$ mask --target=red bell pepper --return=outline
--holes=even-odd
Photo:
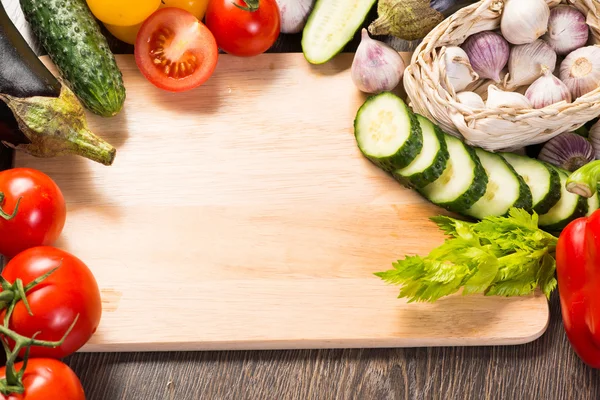
[[[579,357],[588,365],[594,368],[600,368],[600,209],[588,217],[574,220],[563,230],[559,237],[556,250],[556,269],[563,323],[567,335],[572,347]]]

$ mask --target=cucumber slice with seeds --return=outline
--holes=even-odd
[[[449,154],[449,158],[447,162],[445,170],[439,178],[418,191],[431,202],[452,212],[461,213],[468,209],[483,196],[486,190],[488,179],[487,173],[481,164],[477,155],[473,149],[467,146],[460,140],[450,135],[446,134],[444,136]]]
[[[570,192],[566,188],[566,181],[568,177],[568,172],[555,168],[559,174],[561,183],[561,198],[547,213],[539,216],[539,225],[545,230],[551,232],[560,232],[569,223],[575,219],[586,215],[588,210],[588,199]]]
[[[358,111],[354,124],[355,139],[362,154],[383,170],[390,172],[394,170],[408,166],[421,152],[423,144],[422,132],[417,117],[399,97],[389,92],[369,97]]]
[[[475,151],[488,176],[488,182],[485,194],[470,208],[464,212],[468,215],[478,219],[483,219],[489,216],[505,216],[512,207],[521,208],[531,212],[532,204],[532,195],[530,190],[523,179],[505,159],[499,155],[477,148],[476,147]]]
[[[537,214],[541,215],[547,213],[559,200],[561,196],[561,186],[559,174],[554,168],[541,161],[527,157],[518,155],[511,153],[502,153],[503,158],[507,161],[524,180],[532,193],[533,209]]]
[[[307,61],[313,64],[322,64],[328,61],[343,50],[347,43],[351,41],[365,20],[376,0],[317,0],[304,28],[301,43],[304,55]]]
[[[440,128],[421,115],[417,115],[418,120],[421,128],[423,139],[423,144],[421,152],[407,167],[393,171],[393,176],[402,183],[417,188],[423,188],[440,177],[446,167],[449,155],[443,133]]]

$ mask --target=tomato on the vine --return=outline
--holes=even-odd
[[[5,395],[0,392],[0,400],[48,400],[52,399],[69,400],[85,400],[85,393],[79,378],[69,366],[59,360],[42,358],[33,358],[28,361],[22,380],[24,389],[24,393],[20,394],[11,394]],[[0,379],[6,377],[6,367],[0,367]],[[21,370],[23,366],[23,362],[19,362],[15,364],[16,372]]]
[[[66,219],[66,204],[62,192],[54,181],[47,175],[37,170],[26,168],[14,168],[0,172],[0,253],[9,258],[13,257],[25,249],[42,245],[52,245],[58,238],[62,232]]]
[[[73,353],[85,345],[96,331],[100,321],[102,312],[100,291],[96,280],[89,268],[78,258],[63,250],[47,246],[41,246],[26,250],[10,260],[0,275],[12,284],[19,277],[24,286],[52,270],[58,268],[37,285],[27,292],[26,296],[33,315],[29,314],[23,301],[17,302],[9,322],[9,328],[21,336],[30,337],[39,332],[35,339],[47,341],[59,341],[65,334],[78,315],[78,321],[61,346],[54,348],[32,346],[30,353],[32,357],[63,358]],[[5,310],[0,316],[4,318]]]
[[[218,57],[218,48],[214,37],[205,25],[189,12],[178,8],[169,7],[160,9],[151,15],[142,25],[138,33],[135,48],[135,57],[138,67],[144,76],[152,83],[159,88],[174,92],[179,92],[189,90],[199,86],[208,80],[216,68]]]
[[[254,56],[265,52],[276,42],[280,32],[280,14],[276,0],[211,0],[206,11],[205,20],[208,27],[215,36],[218,46],[227,53],[238,56]]]

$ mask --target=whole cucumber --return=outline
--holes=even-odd
[[[114,116],[122,109],[126,95],[122,74],[104,36],[101,31],[85,0],[19,0],[22,10],[34,33],[46,51],[62,77],[84,106],[95,114],[107,117]]]

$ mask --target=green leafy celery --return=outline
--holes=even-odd
[[[399,298],[407,298],[409,302],[422,301],[433,302],[442,297],[456,293],[462,288],[464,294],[482,293],[486,295],[511,296],[530,295],[538,286],[548,298],[557,285],[554,274],[556,265],[553,255],[557,241],[556,237],[539,229],[537,213],[530,214],[525,210],[513,208],[506,217],[489,217],[481,221],[473,223],[443,216],[430,218],[450,237],[441,246],[433,250],[425,257],[409,256],[392,264],[394,269],[374,274],[389,283],[401,286]]]

